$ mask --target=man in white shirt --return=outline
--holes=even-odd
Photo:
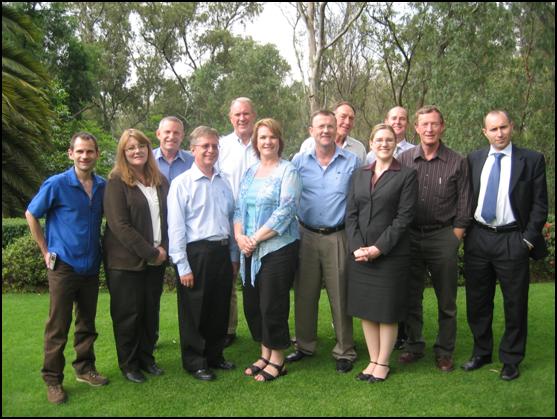
[[[258,161],[257,157],[252,147],[251,140],[256,118],[256,113],[252,101],[248,98],[244,97],[240,97],[233,100],[230,107],[229,116],[230,121],[234,129],[234,131],[228,135],[220,138],[219,144],[220,148],[217,168],[224,176],[228,180],[233,192],[234,200],[237,200],[241,179],[247,169]],[[235,285],[233,286],[230,304],[230,315],[227,334],[225,342],[225,347],[229,346],[235,338],[238,319],[237,298]]]
[[[210,381],[216,378],[211,368],[227,370],[233,369],[234,365],[224,359],[223,352],[228,320],[230,295],[234,276],[239,266],[239,253],[232,236],[232,225],[234,209],[234,201],[228,181],[214,167],[219,155],[219,140],[217,131],[211,128],[200,126],[191,133],[191,146],[195,160],[190,170],[186,171],[172,182],[168,198],[169,254],[177,267],[180,281],[177,287],[181,356],[183,368],[199,380]]]
[[[337,123],[337,132],[335,140],[336,143],[339,147],[356,155],[361,165],[365,164],[366,158],[366,150],[364,145],[359,141],[349,136],[350,133],[354,126],[355,118],[355,109],[348,101],[341,101],[334,105],[333,110]],[[300,148],[300,152],[305,152],[313,150],[315,147],[315,141],[312,137],[308,137],[302,144]]]
[[[405,151],[416,146],[410,143],[406,140],[406,136],[408,123],[408,113],[406,109],[400,106],[397,106],[389,110],[385,118],[384,123],[390,125],[393,129],[395,133],[397,144],[394,155],[395,158]],[[372,150],[366,156],[367,165],[375,162],[375,156]]]

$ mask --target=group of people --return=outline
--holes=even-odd
[[[349,136],[357,113],[348,101],[311,114],[309,136],[291,162],[283,159],[284,141],[280,124],[272,118],[257,120],[253,102],[245,97],[231,102],[229,117],[235,131],[222,138],[215,129],[200,125],[190,135],[190,154],[181,149],[185,128],[177,117],[163,117],[156,134],[161,146],[153,151],[150,140],[140,131],[128,128],[119,140],[115,165],[106,181],[93,173],[99,154],[96,138],[84,131],[73,136],[68,153],[75,166],[46,180],[30,204],[25,215],[47,265],[51,306],[45,332],[45,355],[42,373],[49,401],[60,404],[68,398],[63,388],[64,351],[72,318],[72,307],[76,303],[75,368],[77,380],[100,387],[109,381],[96,371],[93,344],[97,336],[95,327],[99,264],[104,260],[119,367],[126,379],[139,384],[147,379],[143,372],[156,376],[164,374],[153,354],[158,335],[160,300],[166,263],[170,260],[176,272],[181,357],[183,368],[198,380],[214,381],[214,369],[231,370],[236,366],[224,358],[224,348],[235,339],[237,321],[236,277],[241,277],[245,317],[253,340],[260,345],[260,357],[243,371],[258,381],[271,381],[287,374],[286,364],[312,357],[317,349],[318,303],[324,285],[329,299],[336,342],[332,352],[338,373],[350,372],[356,359],[352,317],[360,317],[370,362],[355,378],[372,384],[388,379],[392,352],[406,338],[398,363],[409,364],[425,356],[422,301],[426,275],[431,277],[438,303],[438,333],[434,348],[437,369],[452,372],[456,335],[457,249],[464,239],[467,316],[474,340],[473,356],[461,367],[468,372],[492,362],[493,340],[491,327],[496,279],[500,281],[504,299],[505,331],[499,349],[503,380],[517,379],[526,346],[529,257],[542,258],[548,252],[541,232],[548,212],[544,155],[511,144],[513,124],[505,110],[494,110],[485,115],[483,132],[490,145],[463,158],[441,141],[446,126],[441,111],[433,106],[422,107],[415,114],[415,129],[421,141],[416,147],[405,140],[409,116],[404,108],[395,106],[371,132],[368,155],[362,143]],[[289,328],[290,290],[294,288],[295,336],[292,340]],[[102,249],[100,228],[103,214],[107,218]],[[46,237],[37,219],[46,215]],[[296,351],[284,355],[293,340]]]

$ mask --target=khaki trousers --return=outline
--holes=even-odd
[[[346,290],[345,267],[347,252],[347,243],[345,230],[327,235],[315,233],[300,226],[301,235],[299,269],[294,285],[295,299],[295,332],[297,349],[307,354],[314,354],[317,344],[317,331],[319,300],[323,282],[326,289],[330,304],[336,341],[332,354],[335,359],[347,359],[353,362],[356,358],[353,337],[353,328],[352,317],[347,315],[346,306]]]

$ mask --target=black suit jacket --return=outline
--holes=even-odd
[[[376,245],[384,255],[389,254],[393,255],[410,254],[408,232],[409,224],[413,221],[418,194],[417,174],[415,169],[400,166],[400,170],[390,170],[384,173],[372,193],[370,188],[372,175],[371,166],[366,166],[355,171],[352,177],[347,199],[346,222],[346,228],[349,250],[351,254],[360,247]]]
[[[544,156],[540,153],[512,145],[511,176],[509,194],[511,207],[524,238],[534,246],[529,255],[534,259],[540,259],[548,255],[547,246],[542,234],[543,227],[547,219],[548,211],[548,200],[545,163]],[[468,162],[470,170],[473,193],[473,211],[477,209],[480,186],[480,179],[482,170],[489,153],[489,147],[468,154]]]

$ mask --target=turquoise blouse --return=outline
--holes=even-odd
[[[295,167],[288,161],[281,159],[278,166],[268,177],[255,179],[255,175],[260,165],[259,162],[249,168],[242,178],[234,216],[234,223],[240,223],[244,228],[244,234],[253,233],[263,226],[279,233],[272,238],[259,243],[251,258],[251,284],[255,285],[255,279],[261,267],[261,260],[264,256],[281,248],[299,239],[299,230],[296,216],[301,194],[302,186],[300,177]],[[245,257],[242,253],[240,271],[244,286],[246,282],[245,273]],[[246,226],[250,227],[251,232],[246,232]],[[258,191],[252,190],[257,185]]]

